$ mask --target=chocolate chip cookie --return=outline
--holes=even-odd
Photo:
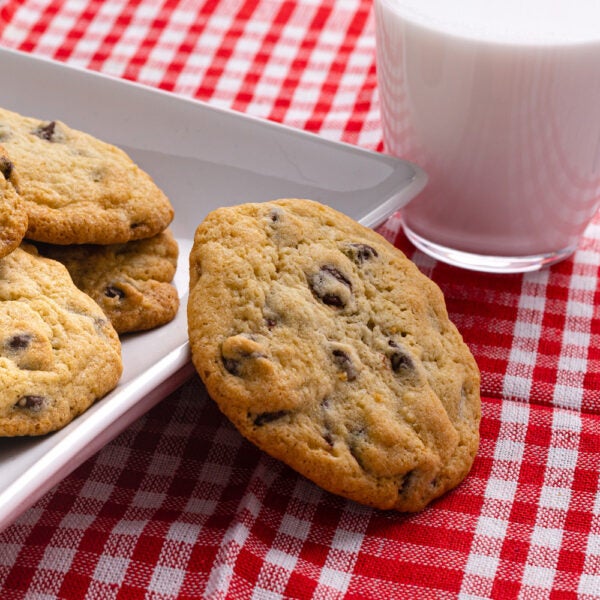
[[[20,243],[27,229],[27,215],[20,202],[15,187],[16,176],[13,164],[4,148],[0,145],[0,258],[13,251]]]
[[[56,430],[65,425],[116,386],[122,372],[121,349],[117,333],[94,301],[74,286],[65,267],[58,262],[37,256],[33,247],[28,252],[22,246],[0,260],[0,436],[40,435]]]
[[[150,237],[165,229],[173,217],[173,209],[168,199],[147,174],[138,167],[124,151],[87,134],[73,129],[59,121],[45,121],[28,117],[0,108],[0,143],[4,145],[19,174],[19,192],[29,220],[26,238],[56,244],[110,244]]]
[[[36,244],[42,255],[57,260],[66,266],[76,286],[94,299],[102,309],[118,333],[147,330],[165,324],[173,319],[179,307],[179,298],[176,288],[171,284],[177,265],[178,245],[169,229],[151,238],[107,246],[91,245],[60,246],[44,244]]]
[[[198,227],[190,257],[189,334],[194,365],[219,408],[249,440],[329,491],[377,508],[416,512],[460,482],[469,471],[478,447],[480,413],[479,372],[473,357],[448,317],[442,291],[383,237],[330,208],[308,200],[288,199],[216,210]]]

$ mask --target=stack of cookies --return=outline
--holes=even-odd
[[[410,511],[422,510],[429,502],[459,484],[470,469],[478,447],[480,414],[479,369],[455,326],[449,320],[441,290],[398,250],[381,236],[331,208],[307,200],[289,199],[220,209],[211,213],[197,229],[190,257],[190,293],[188,303],[188,328],[193,361],[211,396],[243,436],[329,491],[374,507]]]
[[[123,151],[58,121],[45,122],[0,108],[0,436],[37,435],[58,429],[116,386],[122,371],[119,334],[150,329],[172,320],[179,305],[178,293],[171,283],[176,268],[178,247],[168,228],[174,213],[168,198]]]

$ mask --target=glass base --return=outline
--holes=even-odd
[[[403,229],[408,239],[420,250],[435,259],[450,265],[470,270],[491,273],[519,273],[535,271],[563,260],[575,251],[575,246],[566,248],[553,253],[523,256],[502,256],[477,254],[457,250],[434,243],[420,236],[403,223]]]

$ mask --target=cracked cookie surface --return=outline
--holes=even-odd
[[[334,210],[308,200],[289,199],[220,209],[211,213],[197,229],[190,257],[189,333],[193,362],[213,400],[246,438],[329,491],[377,508],[416,511],[461,482],[471,467],[479,442],[480,401],[478,367],[454,325],[449,320],[441,290],[384,238]]]
[[[110,244],[150,237],[165,229],[173,217],[173,209],[168,199],[147,174],[137,166],[125,152],[88,134],[71,128],[59,121],[42,121],[0,108],[0,144],[4,145],[19,174],[18,191],[29,220],[26,238],[56,244]]]
[[[0,436],[41,435],[61,428],[116,386],[122,372],[121,347],[117,334],[101,310],[92,299],[76,288],[64,266],[57,262],[36,255],[34,247],[22,246],[0,260]]]
[[[179,298],[176,288],[171,283],[176,270],[178,254],[178,245],[169,229],[151,238],[107,246],[89,245],[60,246],[44,244],[37,245],[41,254],[58,261],[66,266],[76,286],[95,300],[107,316],[118,333],[122,333],[147,330],[165,324],[174,318],[179,307]]]
[[[20,243],[25,234],[27,227],[27,215],[20,201],[15,188],[16,176],[14,166],[5,149],[0,145],[0,258],[13,251]]]

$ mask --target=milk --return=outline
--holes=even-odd
[[[387,151],[422,165],[431,179],[424,192],[403,210],[403,222],[408,236],[427,250],[432,244],[442,247],[442,260],[455,251],[477,255],[484,271],[487,257],[509,257],[506,270],[525,270],[518,267],[539,259],[540,265],[572,253],[598,206],[600,197],[600,0],[375,0],[377,43],[377,65],[384,137]]]

